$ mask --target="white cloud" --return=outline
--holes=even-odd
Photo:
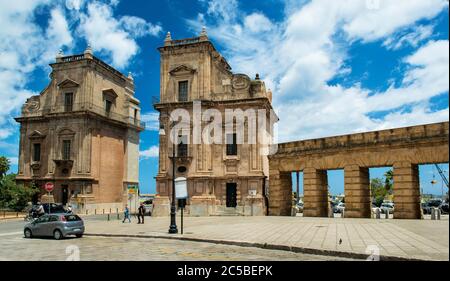
[[[350,74],[352,70],[344,63],[348,56],[349,46],[356,41],[367,42],[378,40],[382,42],[402,30],[407,30],[419,20],[432,18],[449,5],[444,0],[426,1],[379,1],[379,7],[368,6],[366,1],[353,0],[343,1],[330,1],[320,0],[307,2],[291,0],[286,8],[286,18],[279,22],[271,22],[272,30],[255,34],[244,20],[249,16],[238,10],[225,17],[216,14],[187,21],[194,30],[199,30],[200,24],[206,24],[211,38],[223,46],[225,55],[236,72],[243,72],[252,75],[258,72],[274,92],[274,106],[280,118],[279,137],[281,141],[318,137],[377,129],[385,123],[394,127],[404,125],[404,117],[415,117],[415,124],[448,120],[444,115],[446,111],[432,112],[427,102],[430,97],[448,91],[448,41],[440,42],[431,42],[406,59],[404,63],[408,66],[401,85],[380,93],[361,87],[359,83],[350,86],[336,85],[329,85],[328,81],[338,75],[343,76]],[[369,114],[375,111],[394,109],[395,111],[381,119],[370,118]],[[410,39],[410,45],[428,39],[426,30],[422,30],[422,34]],[[411,113],[395,110],[406,106],[417,106]],[[231,11],[235,4],[230,5],[219,10]]]
[[[67,38],[59,37],[59,30],[51,29],[47,32],[34,22],[34,12],[39,7],[46,7],[52,2],[47,0],[33,1],[0,1],[0,31],[0,52],[0,92],[1,96],[0,127],[2,131],[2,136],[5,138],[12,134],[12,130],[15,122],[11,117],[19,114],[18,110],[29,95],[37,94],[27,88],[27,84],[30,80],[30,75],[35,69],[43,64],[45,60],[43,55],[49,50],[55,48],[59,48],[58,44],[64,44]],[[58,14],[52,12],[52,19],[58,22]],[[55,42],[49,40],[49,36],[55,40]]]
[[[244,28],[249,29],[250,31],[255,33],[260,32],[268,31],[272,29],[272,24],[270,20],[264,15],[260,13],[253,13],[245,17],[244,22]]]
[[[18,157],[8,157],[9,161],[10,159],[10,164],[13,165],[18,165]]]
[[[162,31],[162,29],[160,25],[154,25],[145,21],[144,19],[138,17],[132,16],[123,16],[119,21],[122,26],[126,30],[134,37],[142,37],[147,35],[151,35],[156,36]]]
[[[70,10],[74,10],[78,11],[82,9],[85,3],[85,0],[66,0],[66,8]]]
[[[405,46],[409,45],[413,47],[418,47],[419,43],[432,36],[433,32],[434,26],[430,25],[420,25],[413,28],[412,30],[402,31],[397,34],[391,36],[384,41],[383,45],[392,50],[397,50]]]
[[[146,130],[155,131],[159,131],[159,113],[151,112],[152,113],[142,114],[141,115],[141,121],[145,122],[146,124]]]
[[[141,151],[139,152],[140,158],[141,159],[157,158],[159,155],[159,147],[157,146],[152,146],[146,150]]]
[[[18,127],[13,117],[20,115],[20,108],[28,97],[38,94],[39,89],[33,90],[29,86],[33,79],[33,72],[40,68],[49,71],[48,64],[53,61],[58,50],[62,48],[67,53],[73,52],[72,47],[78,45],[85,38],[92,43],[94,50],[107,55],[116,67],[125,67],[139,50],[136,39],[149,35],[156,36],[162,28],[158,25],[154,25],[138,17],[124,16],[116,18],[113,13],[113,7],[117,6],[120,1],[97,1],[75,0],[60,1],[54,0],[21,0],[19,1],[0,1],[0,84],[1,106],[0,117],[0,139],[5,139],[16,133]],[[48,14],[48,18],[44,17]]]
[[[119,68],[123,68],[127,66],[131,58],[138,54],[139,48],[135,39],[148,35],[158,35],[161,30],[161,26],[148,23],[143,19],[136,17],[125,16],[118,19],[114,18],[112,6],[99,2],[90,2],[87,6],[87,13],[80,14],[80,22],[79,31],[92,46],[93,49],[107,54],[112,61],[113,65]]]

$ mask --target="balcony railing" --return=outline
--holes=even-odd
[[[92,103],[75,103],[70,105],[62,105],[45,107],[35,111],[31,112],[22,112],[22,117],[36,117],[43,116],[51,114],[66,113],[91,112],[110,119],[117,121],[135,126],[142,129],[145,129],[145,123],[136,118],[123,114],[115,112],[114,107],[111,111],[107,111],[105,107],[98,106]]]

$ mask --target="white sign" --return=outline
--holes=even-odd
[[[175,179],[175,195],[177,199],[184,199],[188,198],[187,185],[187,179],[183,177],[179,177]]]
[[[249,190],[249,195],[252,196],[256,196],[257,192],[256,190]]]

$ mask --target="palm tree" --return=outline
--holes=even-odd
[[[0,178],[4,178],[3,177],[10,168],[10,160],[7,158],[3,156],[0,156]]]
[[[393,170],[391,169],[384,174],[385,180],[385,189],[390,193],[391,193],[393,185]]]

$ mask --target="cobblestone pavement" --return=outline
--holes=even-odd
[[[209,243],[162,239],[138,238],[116,238],[94,237],[84,237],[80,239],[72,238],[57,241],[52,239],[26,239],[20,234],[0,235],[0,260],[16,260],[20,261],[31,260],[52,260],[61,261],[76,258],[78,250],[80,260],[110,261],[115,260],[136,260],[140,261],[157,260],[175,260],[179,261],[198,260],[253,261],[278,260],[302,261],[338,260],[350,260],[348,259],[316,255],[312,255],[276,250],[268,250],[250,247],[244,247],[224,245]]]
[[[320,254],[324,250],[348,253],[366,254],[368,248],[376,247],[382,256],[420,259],[429,260],[449,260],[449,220],[434,221],[430,220],[401,220],[387,219],[381,220],[369,219],[333,218],[272,217],[185,217],[185,234],[167,234],[169,222],[169,217],[148,218],[145,225],[138,225],[135,220],[130,224],[124,224],[116,220],[106,221],[104,217],[86,221],[87,233],[96,234],[135,235],[147,235],[155,237],[171,237],[201,239],[212,241],[227,241],[276,245],[295,247],[311,250],[316,250]],[[176,222],[180,226],[179,215]]]

